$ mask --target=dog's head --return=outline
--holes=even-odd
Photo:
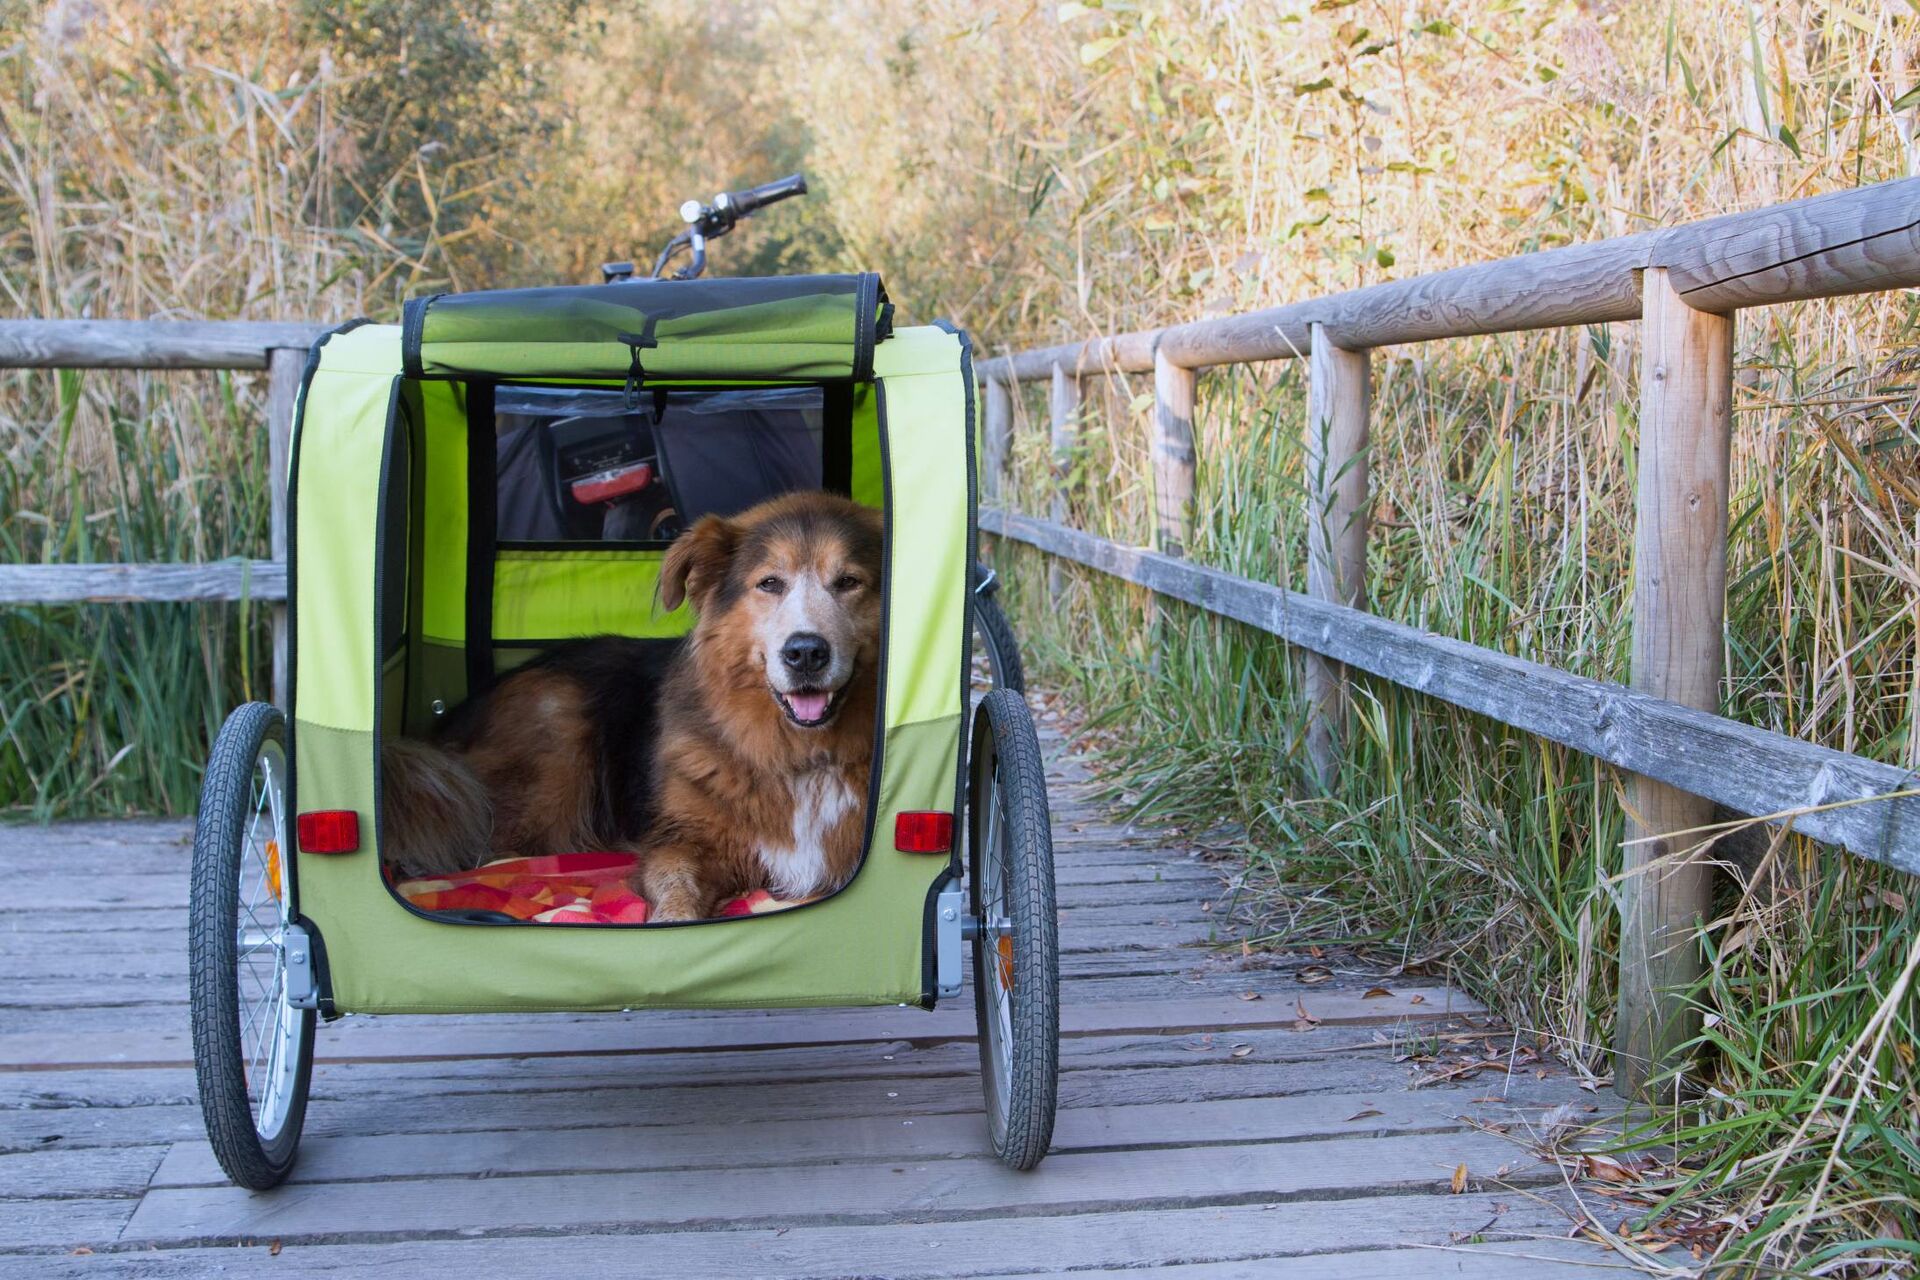
[[[831,723],[857,675],[872,676],[878,656],[881,611],[882,521],[878,512],[833,495],[813,492],[784,495],[730,518],[706,516],[674,542],[663,561],[658,597],[669,610],[691,598],[696,612],[694,645],[720,659],[716,666],[739,684],[756,679],[792,726],[813,730]]]

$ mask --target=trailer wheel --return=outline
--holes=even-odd
[[[197,1082],[207,1134],[219,1164],[236,1185],[262,1191],[282,1183],[292,1168],[304,1118],[312,1068],[315,1010],[295,1008],[289,998],[287,947],[292,919],[285,721],[277,707],[249,702],[229,715],[216,739],[203,781],[195,829],[189,920],[192,1034]]]
[[[998,688],[984,696],[974,717],[969,805],[971,960],[984,1090],[993,1149],[1005,1164],[1020,1171],[1035,1168],[1050,1146],[1057,1099],[1059,1012],[1058,947],[1050,822],[1043,760],[1029,709],[1016,691]]]

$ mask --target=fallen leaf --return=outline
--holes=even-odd
[[[88,1256],[94,1253],[92,1248],[88,1246],[82,1245],[73,1249],[70,1256]]]
[[[1383,1111],[1373,1108],[1366,1108],[1353,1115],[1346,1118],[1346,1122],[1351,1122],[1363,1119],[1382,1115]]]
[[[1324,951],[1319,945],[1310,945],[1308,949],[1311,956],[1315,959],[1320,959],[1324,958]]]
[[[1585,1176],[1601,1181],[1618,1184],[1632,1184],[1641,1180],[1640,1175],[1618,1160],[1605,1155],[1589,1153],[1582,1157],[1582,1166]]]
[[[1456,1168],[1452,1176],[1450,1185],[1452,1194],[1459,1195],[1466,1191],[1468,1176],[1468,1166],[1464,1163],[1460,1163]]]
[[[1239,993],[1238,998],[1243,1001],[1257,1001],[1262,999],[1262,995],[1258,992],[1249,990]]]
[[[1253,1046],[1249,1044],[1236,1044],[1230,1051],[1230,1057],[1236,1059],[1241,1059],[1250,1055],[1253,1051]]]
[[[1425,1003],[1425,999],[1423,995],[1416,994],[1409,998],[1409,1003],[1417,1005]]]
[[[1297,980],[1303,984],[1312,985],[1321,984],[1332,980],[1334,975],[1330,969],[1320,965],[1311,965],[1303,968],[1297,975]]]
[[[283,1245],[281,1240],[276,1239],[271,1242],[269,1249],[270,1256],[278,1257],[281,1254]]]
[[[1363,993],[1362,999],[1385,998],[1391,998],[1394,994],[1389,989],[1376,986],[1369,989]]]

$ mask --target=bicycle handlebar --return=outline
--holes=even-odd
[[[737,192],[727,193],[716,200],[716,205],[725,204],[739,216],[748,216],[767,205],[795,196],[807,194],[808,188],[804,174],[796,173],[784,178]]]
[[[691,249],[692,261],[674,274],[674,279],[693,279],[703,273],[706,263],[706,242],[729,233],[740,220],[771,204],[809,192],[805,174],[795,173],[784,178],[735,192],[724,192],[716,196],[711,206],[692,199],[681,206],[680,213],[686,227],[670,239],[655,261],[650,275],[654,278],[664,278],[668,264],[681,249]],[[609,283],[633,278],[635,271],[631,262],[602,263],[602,279]]]

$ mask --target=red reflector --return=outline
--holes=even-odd
[[[350,810],[305,812],[298,815],[297,828],[299,846],[302,852],[320,854],[355,852],[360,846],[357,812]]]
[[[914,811],[897,814],[895,844],[899,851],[914,853],[947,853],[952,847],[954,815],[943,811]]]

